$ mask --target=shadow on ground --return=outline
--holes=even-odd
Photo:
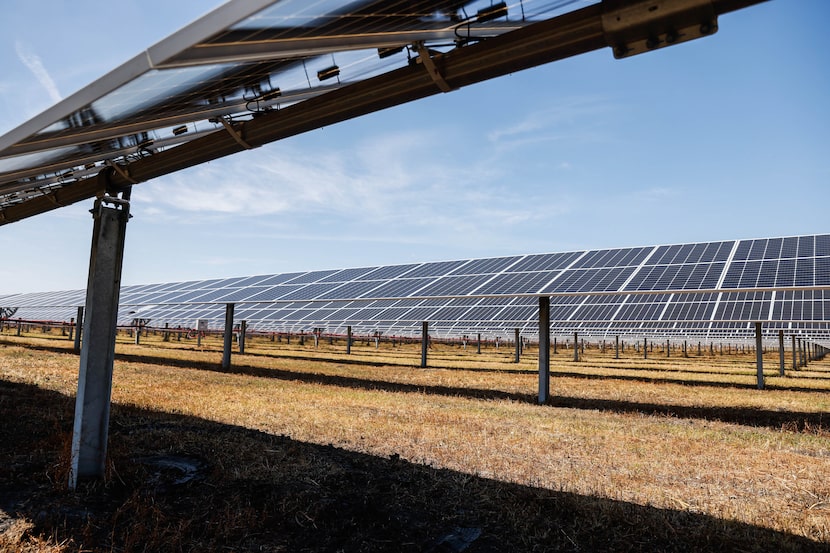
[[[675,405],[664,403],[648,403],[632,401],[574,397],[557,394],[555,381],[558,376],[572,376],[577,378],[614,380],[621,378],[616,376],[598,376],[575,373],[556,373],[553,377],[551,406],[622,413],[638,413],[649,415],[695,419],[795,431],[822,429],[828,423],[822,412],[803,412],[788,410],[773,410],[744,407],[720,407]],[[519,401],[529,403],[537,403],[537,395],[490,389],[415,384],[328,374],[243,365],[238,357],[229,369],[224,369],[215,363],[129,354],[117,354],[116,358],[121,361],[187,368],[339,387],[354,389],[375,390],[399,393],[414,393],[475,399]],[[667,382],[661,379],[622,377],[622,379],[646,382]],[[696,387],[702,383],[679,380],[668,382]],[[719,387],[744,388],[739,386],[708,382],[701,384]],[[748,386],[748,390],[756,389]]]
[[[764,409],[745,407],[690,406],[665,403],[651,403],[612,399],[576,397],[556,393],[556,377],[634,381],[654,383],[670,383],[689,386],[712,386],[718,388],[736,388],[754,392],[756,387],[705,381],[699,382],[677,379],[663,379],[615,375],[611,376],[566,372],[557,372],[553,374],[551,406],[629,414],[638,413],[646,415],[712,421],[799,432],[805,431],[827,433],[828,418],[821,412]],[[517,401],[536,404],[536,393],[521,393],[494,389],[412,384],[383,380],[381,371],[375,379],[252,366],[244,364],[244,356],[235,356],[231,368],[223,369],[218,362],[210,362],[126,353],[117,353],[117,361],[201,370],[363,390],[373,390],[400,393],[414,393],[452,397],[464,397],[472,399]],[[71,349],[44,345],[25,345],[30,349],[66,354],[71,354]],[[381,368],[389,365],[354,360],[350,363]],[[789,387],[785,390],[817,393],[814,389]],[[346,364],[339,361],[310,359],[319,363]],[[536,371],[526,371],[528,375],[535,375]],[[775,393],[771,387],[767,392]]]
[[[4,530],[21,518],[32,523],[21,542],[38,535],[63,543],[66,551],[102,552],[107,551],[430,551],[434,552],[573,551],[827,551],[826,545],[775,531],[688,512],[674,511],[517,485],[410,463],[398,458],[381,458],[184,416],[114,405],[110,436],[110,458],[106,482],[86,483],[73,493],[65,489],[74,399],[32,386],[0,381],[0,528],[0,551]]]

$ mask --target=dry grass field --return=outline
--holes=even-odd
[[[66,488],[78,360],[66,338],[35,333],[17,337],[7,332],[0,341],[0,551],[49,552],[170,551],[830,551],[830,359],[779,378],[777,351],[766,354],[767,390],[755,390],[754,353],[697,354],[696,343],[687,354],[652,352],[647,360],[629,348],[618,361],[611,350],[588,349],[578,363],[567,350],[552,356],[552,404],[536,406],[537,350],[529,349],[517,365],[510,347],[476,349],[436,344],[429,352],[429,368],[419,369],[420,345],[358,342],[347,357],[343,343],[248,340],[246,355],[234,355],[232,369],[221,371],[219,339],[162,341],[151,334],[137,347],[127,335],[118,337],[107,478],[70,492]]]

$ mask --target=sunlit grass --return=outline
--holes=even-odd
[[[466,348],[437,345],[429,350],[429,368],[420,369],[420,344],[356,343],[347,357],[343,343],[271,342],[269,338],[248,339],[246,355],[234,354],[232,371],[219,371],[221,341],[207,337],[198,348],[193,339],[162,341],[161,336],[144,336],[139,347],[123,334],[118,341],[112,402],[195,417],[383,457],[397,455],[412,462],[520,484],[715,516],[830,542],[830,421],[823,418],[830,410],[830,363],[814,362],[808,368],[779,377],[777,351],[765,355],[768,390],[755,390],[755,354],[697,355],[696,348],[667,357],[655,350],[647,360],[632,350],[615,360],[613,350],[588,349],[577,363],[570,350],[552,355],[552,406],[534,405],[538,381],[536,351],[530,348],[516,364],[511,347],[489,347],[477,355],[474,344]],[[79,361],[66,338],[18,337],[0,337],[0,379],[33,384],[68,395],[74,395]],[[270,468],[255,465],[238,467],[240,477],[262,477]],[[50,350],[29,349],[25,346],[47,346]]]

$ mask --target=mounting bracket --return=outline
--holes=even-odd
[[[619,59],[714,34],[718,29],[716,12],[711,0],[649,0],[633,3],[620,0],[605,0],[602,18],[603,32],[609,46],[613,49],[614,57]]]
[[[218,120],[223,126],[233,139],[244,148],[248,150],[253,149],[253,146],[243,139],[242,135],[233,126],[225,117],[219,117]]]
[[[419,55],[418,59],[419,59],[426,69],[429,75],[442,92],[449,92],[455,89],[445,80],[445,79],[438,68],[428,49],[424,44],[425,43],[419,41],[413,44]]]

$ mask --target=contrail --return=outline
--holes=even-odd
[[[26,46],[18,40],[15,45],[16,52],[20,60],[34,75],[39,82],[46,90],[53,102],[58,102],[63,99],[55,83],[43,65],[40,57],[28,50]]]

